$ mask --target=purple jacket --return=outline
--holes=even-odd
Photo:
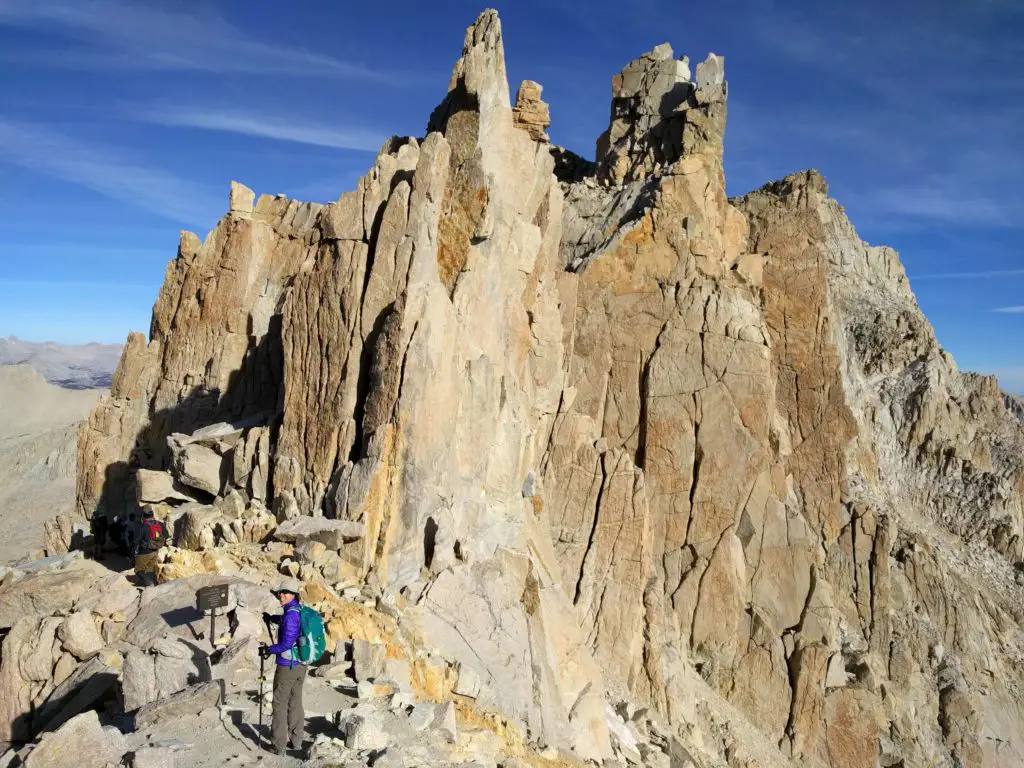
[[[300,604],[298,599],[294,599],[286,605],[279,625],[278,642],[267,649],[272,653],[277,655],[276,662],[277,666],[294,667],[301,663],[298,659],[296,653],[296,645],[301,633]]]

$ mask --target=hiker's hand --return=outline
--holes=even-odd
[[[280,615],[274,615],[268,612],[263,612],[263,622],[276,625],[280,623]]]
[[[268,646],[264,645],[259,645],[259,654],[261,658],[267,658],[271,655]]]

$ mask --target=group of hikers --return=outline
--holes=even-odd
[[[90,524],[95,559],[102,560],[110,543],[123,556],[132,560],[140,554],[156,551],[167,543],[169,536],[166,524],[157,518],[152,509],[146,509],[117,515],[112,518],[104,514],[94,514]]]

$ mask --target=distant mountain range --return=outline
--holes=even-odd
[[[47,383],[38,371],[27,365],[0,365],[0,564],[12,563],[40,545],[44,522],[58,514],[72,514],[74,510],[78,423],[89,414],[104,393],[98,389],[81,389],[73,391]],[[9,340],[0,338],[0,350],[5,349]]]
[[[0,338],[0,365],[29,365],[41,374],[49,383],[69,389],[109,388],[113,372],[121,355],[122,345],[112,344],[63,345],[51,342],[27,342],[12,336]]]

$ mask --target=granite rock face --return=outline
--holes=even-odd
[[[231,521],[274,519],[294,551],[284,567],[308,580],[329,565],[374,592],[378,607],[459,669],[460,695],[523,726],[537,744],[588,760],[682,760],[702,722],[728,765],[1019,765],[1024,758],[1019,591],[1013,569],[1024,558],[1024,433],[993,380],[958,372],[920,312],[895,252],[863,244],[816,172],[797,173],[733,201],[726,197],[722,159],[727,90],[722,57],[711,55],[693,70],[665,44],[629,64],[612,82],[612,116],[591,164],[545,142],[549,113],[531,80],[510,100],[499,19],[488,10],[468,30],[446,94],[421,138],[391,139],[354,190],[323,207],[231,189],[229,213],[203,243],[186,233],[157,302],[149,340],[130,336],[111,390],[79,434],[79,513],[116,513],[157,495],[186,548],[208,550],[261,536],[233,530]],[[662,720],[663,749],[653,755],[643,712]],[[52,631],[38,621],[13,628],[5,643]],[[152,648],[136,660],[151,682]]]

